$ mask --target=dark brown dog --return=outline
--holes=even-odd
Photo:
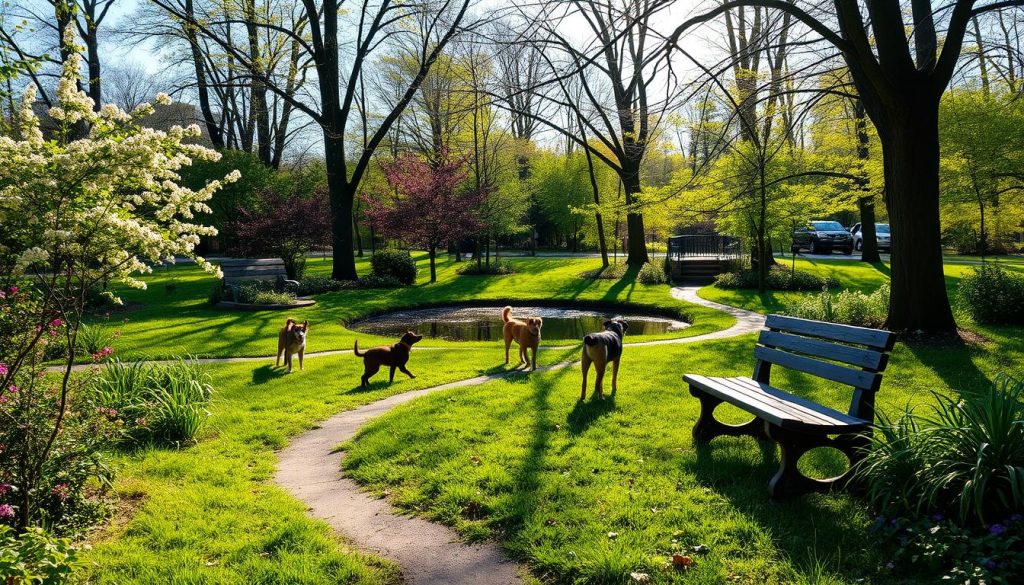
[[[506,306],[502,311],[503,333],[505,348],[505,364],[509,364],[509,352],[511,343],[514,339],[519,345],[520,363],[530,365],[530,361],[527,358],[527,349],[532,349],[532,369],[536,370],[536,355],[541,338],[542,318],[538,317],[529,317],[524,321],[511,317],[512,307]]]
[[[309,328],[308,320],[303,322],[301,325],[297,323],[292,319],[288,319],[285,326],[279,333],[279,337],[276,367],[280,365],[282,353],[289,373],[292,371],[292,355],[297,353],[300,369],[303,370],[303,360],[306,343],[306,338]]]
[[[407,331],[398,343],[391,346],[383,346],[367,350],[361,354],[358,348],[358,340],[355,341],[354,354],[364,360],[364,373],[361,379],[363,388],[367,386],[370,378],[377,373],[382,366],[390,366],[390,375],[389,382],[393,384],[396,368],[414,380],[415,376],[406,367],[413,344],[421,340],[422,336],[418,335],[411,331]]]

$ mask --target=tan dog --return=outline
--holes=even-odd
[[[361,353],[358,348],[358,340],[355,341],[354,350],[354,355],[364,358],[364,373],[361,379],[362,386],[366,387],[370,378],[378,372],[381,366],[390,366],[390,374],[389,383],[393,383],[396,369],[404,373],[412,379],[416,377],[406,367],[413,345],[423,338],[412,331],[407,331],[398,343],[391,346],[383,346],[367,350]]]
[[[289,374],[292,370],[292,358],[293,354],[297,354],[300,368],[301,371],[303,367],[304,352],[306,344],[306,338],[309,328],[308,320],[303,322],[301,325],[297,323],[292,319],[288,319],[285,326],[279,333],[278,347],[276,367],[280,365],[282,354],[284,354],[284,358]]]
[[[502,310],[503,334],[505,346],[505,363],[509,364],[509,357],[510,345],[514,339],[519,345],[520,363],[529,365],[531,361],[527,360],[527,349],[532,349],[532,369],[536,370],[536,355],[541,338],[542,318],[538,317],[529,317],[524,321],[512,318],[511,313],[512,309],[509,305]]]
[[[603,381],[607,364],[612,364],[612,396],[617,392],[617,375],[623,347],[623,338],[629,324],[620,319],[613,319],[603,322],[605,330],[601,332],[588,334],[583,339],[582,364],[583,379],[582,384],[581,400],[585,400],[586,394],[588,373],[592,363],[596,372],[595,393],[598,399],[603,399]]]

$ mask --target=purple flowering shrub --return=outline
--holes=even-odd
[[[964,527],[958,522],[939,514],[912,519],[879,517],[872,529],[893,545],[894,554],[886,568],[899,576],[918,577],[925,573],[940,576],[941,582],[1006,584],[1017,583],[1024,574],[1024,515],[1015,514],[987,527]]]
[[[935,394],[935,404],[921,414],[910,410],[894,421],[881,416],[872,438],[872,448],[856,471],[871,502],[884,516],[891,518],[878,527],[882,534],[891,537],[898,551],[893,561],[896,569],[928,570],[950,575],[954,582],[1011,582],[1024,576],[1024,518],[1019,514],[1024,508],[1024,382],[1002,376],[985,391],[955,398]]]

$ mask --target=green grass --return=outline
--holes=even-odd
[[[498,538],[512,556],[528,564],[536,574],[554,583],[628,583],[630,571],[648,572],[656,582],[716,583],[873,582],[886,582],[883,566],[889,558],[868,529],[872,519],[863,503],[848,495],[814,495],[779,504],[768,502],[765,485],[778,465],[774,449],[761,449],[753,439],[719,438],[707,449],[695,449],[689,434],[700,404],[687,393],[680,376],[686,371],[714,375],[749,375],[753,366],[753,336],[691,345],[625,348],[618,395],[613,400],[580,402],[578,367],[432,395],[405,406],[369,424],[347,447],[346,471],[378,494],[387,489],[398,508],[454,526],[467,540]],[[1024,341],[1019,337],[998,347],[897,347],[878,397],[879,408],[889,412],[930,399],[929,390],[952,393],[981,387],[1009,361],[1024,358]],[[844,411],[849,406],[849,393],[780,369],[774,383]],[[686,574],[664,570],[668,556],[699,544],[710,545],[711,553]],[[842,470],[840,456],[820,449],[800,461],[806,472],[821,478]],[[730,407],[722,407],[728,421],[742,422],[746,416]]]
[[[277,333],[286,318],[309,319],[311,328],[308,352],[351,348],[358,334],[345,328],[343,324],[356,318],[396,308],[475,300],[492,300],[496,302],[555,299],[570,301],[641,305],[686,315],[694,325],[681,331],[645,337],[649,339],[696,335],[726,328],[734,319],[721,313],[670,298],[667,285],[645,285],[635,282],[635,271],[620,280],[586,280],[578,274],[601,266],[598,259],[512,259],[518,273],[504,276],[460,276],[455,271],[460,265],[451,260],[438,261],[438,283],[428,284],[426,255],[418,255],[420,285],[392,290],[348,290],[318,295],[316,306],[286,311],[243,312],[215,309],[206,302],[215,280],[191,265],[157,269],[155,274],[147,278],[148,290],[119,290],[126,307],[112,313],[106,326],[122,332],[116,347],[118,357],[163,358],[187,353],[198,356],[269,356],[276,351]],[[308,273],[329,275],[329,259],[309,259]],[[383,343],[386,339],[359,333],[364,345]],[[453,346],[443,340],[425,340],[422,345]],[[368,259],[356,263],[361,274],[369,271]],[[454,345],[467,346],[466,341]]]
[[[393,386],[386,383],[386,373],[378,374],[366,391],[358,387],[362,360],[346,355],[310,359],[304,372],[284,375],[270,363],[246,362],[210,365],[215,389],[211,417],[194,446],[180,450],[154,449],[115,456],[113,463],[119,472],[115,487],[120,502],[118,515],[108,526],[90,537],[92,549],[86,553],[88,581],[99,583],[394,583],[397,572],[390,564],[351,552],[322,523],[307,517],[304,505],[270,482],[278,460],[274,451],[285,446],[290,438],[335,413],[397,393],[462,379],[499,369],[501,350],[495,349],[460,352],[454,361],[448,352],[415,350],[409,367],[418,377],[412,381],[399,374]],[[564,358],[563,352],[540,353],[539,360],[545,363]]]

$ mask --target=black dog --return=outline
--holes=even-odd
[[[364,358],[364,373],[361,379],[361,383],[364,388],[368,385],[369,378],[376,374],[383,365],[390,368],[389,382],[393,384],[396,368],[411,378],[416,378],[406,367],[411,353],[412,345],[421,340],[422,336],[408,330],[399,341],[391,346],[383,346],[367,350],[361,353],[358,347],[358,340],[355,341],[354,350],[354,355]]]
[[[603,380],[607,364],[612,363],[612,395],[617,391],[617,374],[623,347],[622,339],[629,325],[624,321],[619,319],[604,321],[605,330],[601,332],[588,334],[583,339],[582,365],[583,377],[581,400],[586,398],[587,378],[591,363],[595,366],[597,378],[595,385],[595,392],[599,399],[603,399]]]

